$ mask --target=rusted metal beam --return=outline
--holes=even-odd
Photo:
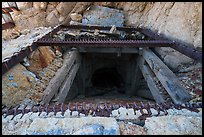
[[[2,16],[5,22],[6,23],[2,24],[2,30],[9,29],[7,28],[12,28],[16,25],[15,24],[11,15],[9,12],[18,11],[20,10],[18,8],[16,2],[7,2],[9,6],[10,7],[2,7]]]
[[[59,40],[53,40],[52,36],[58,31],[61,29],[95,29],[110,30],[111,28],[112,27],[94,26],[90,26],[70,25],[68,26],[60,25],[47,34],[37,41],[34,45],[37,46],[66,46],[71,48],[72,47],[83,47],[102,48],[129,48],[148,47],[167,47],[174,46],[174,44],[172,41],[164,40],[146,40],[148,41],[142,40],[94,40],[96,41],[88,40],[77,40],[69,41],[63,40],[65,41]],[[33,51],[26,50],[25,56],[24,54],[23,56],[24,52],[23,50],[20,54],[22,55],[18,56],[16,55],[10,58],[9,59],[6,63],[4,61],[3,63],[2,72],[3,74],[15,64],[16,64],[21,60],[32,52]],[[117,27],[118,30],[129,32],[135,31],[139,31],[141,29],[139,28],[129,28]],[[10,23],[5,25],[13,25],[14,27],[14,24]],[[6,27],[4,24],[4,28],[6,28]],[[35,49],[37,48],[36,46]]]
[[[10,8],[11,7],[15,7],[13,8],[18,9],[17,3],[15,2],[7,2]]]
[[[35,50],[37,49],[37,47],[36,43],[33,43],[31,46],[21,49],[20,52],[17,52],[13,53],[13,56],[8,58],[5,58],[3,62],[2,63],[2,75],[5,73],[11,68],[15,65],[22,61],[23,61],[23,59]]]
[[[46,35],[37,41],[37,44],[40,46],[50,46],[54,45],[57,46],[84,47],[167,47],[174,46],[174,44],[172,41],[166,40],[107,40],[91,40],[87,39],[77,40],[53,40],[52,36],[58,32],[56,31],[63,30],[68,30],[72,29],[81,30],[93,30],[97,29],[102,30],[110,30],[111,28],[112,27],[95,26],[91,26],[75,25],[71,25],[67,26],[63,25],[60,25],[51,32]],[[124,31],[129,33],[135,31],[139,31],[142,29],[138,28],[131,28],[121,27],[117,27],[117,30],[120,31]]]
[[[5,30],[9,28],[12,28],[16,25],[12,22],[9,22],[2,24],[2,30]]]
[[[5,107],[2,111],[2,117],[6,118],[7,116],[12,115],[11,120],[19,114],[22,114],[20,118],[21,119],[25,114],[30,112],[34,113],[38,113],[39,117],[42,112],[46,112],[47,116],[50,112],[54,112],[54,116],[55,115],[59,112],[61,112],[61,115],[64,116],[66,111],[69,109],[71,117],[73,111],[77,111],[78,112],[78,116],[80,116],[80,113],[85,115],[86,116],[90,115],[97,116],[107,117],[111,117],[111,113],[113,110],[117,110],[121,107],[123,107],[127,109],[133,109],[134,116],[140,114],[137,112],[140,112],[141,116],[137,118],[142,118],[143,120],[147,117],[157,116],[164,115],[168,115],[168,109],[172,109],[172,108],[180,110],[183,109],[187,109],[194,112],[199,112],[198,108],[202,108],[202,102],[192,103],[187,103],[183,105],[178,105],[171,103],[164,103],[160,104],[147,102],[147,103],[143,102],[135,103],[137,102],[125,103],[121,103],[117,104],[108,102],[94,104],[86,102],[81,103],[79,102],[67,102],[69,103],[64,103],[56,104],[58,103],[53,104],[41,105],[34,105],[30,106],[24,105],[21,106],[19,105],[14,108],[9,108]],[[155,109],[153,113],[151,109]],[[118,110],[118,114],[120,114],[119,112]]]
[[[174,45],[170,47],[185,55],[199,62],[202,62],[202,52],[197,50],[197,48],[196,50],[192,44],[182,44],[183,42],[181,43],[174,41],[170,40],[175,44]],[[141,32],[148,36],[149,37],[150,37],[156,40],[169,40],[171,39],[167,38],[164,34],[159,34],[156,32],[149,29],[141,28]]]
[[[41,39],[37,41],[37,44],[40,46],[58,46],[75,47],[94,47],[92,48],[101,47],[110,47],[114,48],[125,47],[160,47],[169,47],[173,45],[173,43],[168,41],[159,41],[151,40],[147,41],[143,40],[94,40],[96,41],[90,40],[81,40],[65,41],[67,40],[62,41],[58,41],[47,39]]]
[[[138,50],[138,48],[109,48],[111,47],[105,48],[87,48],[81,47],[77,49],[80,51],[78,52],[87,53],[139,53]]]
[[[20,10],[15,7],[3,7],[2,9],[2,13],[5,14],[11,12],[18,11]]]

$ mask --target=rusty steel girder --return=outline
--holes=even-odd
[[[6,58],[3,60],[2,65],[2,75],[5,73],[11,68],[15,65],[22,61],[24,61],[22,60],[35,50],[37,49],[37,45],[34,43],[30,46],[22,48],[19,52],[14,52],[12,57]]]
[[[17,6],[16,2],[7,2],[9,6],[10,7],[2,7],[2,18],[3,18],[5,22],[6,23],[2,24],[2,30],[9,29],[7,28],[12,28],[16,25],[15,24],[11,15],[10,12],[19,11],[18,7]]]
[[[172,43],[168,41],[161,40],[155,41],[151,40],[147,41],[143,40],[100,40],[96,41],[90,40],[83,40],[63,41],[57,41],[46,39],[41,40],[37,41],[38,46],[58,46],[75,47],[90,47],[94,48],[107,47],[113,48],[130,47],[138,48],[141,47],[158,47],[159,44],[159,47],[168,47],[172,46],[173,43]]]
[[[90,29],[94,30],[95,29],[109,30],[112,28],[110,27],[94,26],[90,26],[72,25],[68,26],[60,25],[44,36],[35,43],[30,46],[29,49],[27,48],[23,50],[18,53],[14,53],[14,56],[11,57],[6,59],[2,64],[2,72],[3,74],[13,66],[21,61],[39,46],[59,46],[80,47],[91,47],[98,48],[109,47],[111,48],[132,47],[136,48],[141,47],[169,47],[173,48],[186,55],[198,61],[202,61],[202,52],[198,51],[194,48],[187,46],[182,45],[166,39],[147,29],[137,28],[133,28],[117,27],[117,30],[122,31],[130,32],[133,31],[139,31],[143,33],[149,37],[151,39],[156,39],[154,40],[53,40],[52,36],[58,31],[65,28],[68,29]]]
[[[197,50],[197,48],[196,50],[192,44],[181,44],[185,42],[175,42],[174,40],[173,44],[174,42],[174,45],[170,47],[185,55],[197,61],[202,63],[202,52]],[[156,32],[149,29],[143,28],[141,28],[141,32],[150,37],[156,40],[169,40],[169,38],[168,38],[163,34],[159,34]]]
[[[98,103],[96,104],[84,102],[83,103],[75,102],[71,102],[67,104],[62,103],[60,104],[56,104],[56,103],[51,105],[47,104],[48,105],[34,105],[29,107],[26,105],[22,106],[18,105],[14,108],[8,108],[6,107],[2,109],[2,116],[6,117],[10,115],[14,116],[10,119],[12,120],[16,115],[21,114],[22,114],[20,118],[21,118],[27,113],[31,112],[35,113],[39,112],[38,117],[42,112],[46,112],[47,116],[50,112],[54,112],[54,116],[55,114],[56,116],[57,112],[61,112],[61,115],[64,116],[66,110],[69,110],[71,116],[73,111],[77,111],[78,112],[78,116],[80,116],[80,114],[85,114],[85,116],[90,115],[94,116],[109,117],[111,116],[113,110],[117,110],[121,107],[123,107],[127,109],[133,109],[134,111],[134,115],[137,115],[138,111],[142,114],[139,118],[139,119],[143,120],[147,117],[151,117],[152,113],[150,109],[154,109],[158,112],[156,116],[159,116],[163,111],[164,115],[168,114],[167,110],[170,109],[174,108],[178,110],[185,109],[183,108],[190,110],[190,111],[199,112],[198,108],[202,108],[202,102],[192,103],[186,103],[181,105],[170,103],[166,104],[166,103],[161,104],[153,103],[148,103],[150,102],[145,103],[141,102],[137,103],[133,102],[134,103],[121,103],[117,104],[109,103]]]
[[[62,29],[66,29],[87,30],[96,30],[94,29],[103,30],[109,30],[112,28],[110,27],[96,26],[92,26],[74,25],[67,26],[63,25],[60,25],[54,30],[43,37],[37,41],[38,46],[65,46],[70,47],[91,47],[95,48],[104,47],[116,48],[125,47],[132,47],[136,48],[141,47],[168,47],[173,46],[174,43],[172,41],[166,40],[112,40],[108,39],[100,40],[102,39],[94,40],[84,39],[66,40],[53,40],[52,36],[58,31]],[[121,27],[117,27],[117,30],[120,31],[124,31],[128,33],[134,31],[139,31],[142,29],[138,28],[131,28]]]
[[[3,74],[13,66],[15,65],[21,61],[39,46],[61,46],[80,47],[90,47],[99,48],[108,47],[112,48],[131,47],[135,48],[144,47],[169,47],[174,45],[175,44],[171,41],[165,40],[118,40],[85,40],[57,40],[53,40],[52,36],[57,32],[62,29],[74,29],[81,30],[79,29],[89,30],[93,30],[97,29],[102,30],[110,30],[111,28],[112,27],[95,26],[91,26],[71,25],[67,26],[61,25],[60,25],[44,36],[27,48],[23,48],[20,52],[14,53],[12,57],[6,58],[2,63],[2,74]],[[133,28],[117,27],[117,30],[122,31],[128,32],[137,31],[141,31],[141,29],[139,28]]]

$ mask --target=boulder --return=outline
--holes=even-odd
[[[193,62],[193,59],[192,59],[177,51],[172,48],[168,47],[157,47],[156,49],[155,47],[155,51],[159,54],[158,55],[169,68],[174,72],[175,72],[179,71],[180,67],[181,69],[183,65],[188,65]]]
[[[180,53],[176,52],[172,52],[172,53],[165,56],[163,61],[164,61],[165,64],[174,72],[180,71],[178,70],[184,65],[186,65],[192,63],[193,59],[190,58]]]
[[[73,9],[72,9],[71,13],[77,13],[82,14],[87,8],[93,4],[93,2],[77,2]]]
[[[25,10],[33,7],[33,2],[16,2],[19,9],[21,10]]]
[[[29,59],[30,66],[28,67],[28,71],[29,70],[38,75],[42,69],[48,66],[53,60],[55,56],[54,52],[49,48],[51,47],[40,47],[37,49],[28,57]]]
[[[46,13],[48,13],[48,14],[52,12],[52,11],[56,9],[56,5],[48,4],[47,6]]]
[[[7,72],[2,76],[2,104],[6,105],[7,106],[15,106],[21,102],[26,96],[26,95],[30,94],[31,91],[35,83],[36,79],[35,80],[35,75],[26,69],[23,65],[19,64],[18,64],[13,67]]]
[[[24,10],[18,15],[14,17],[14,21],[17,29],[21,30],[28,29],[32,29],[36,27],[45,26],[46,26],[46,22],[45,20],[46,16],[46,12],[40,12],[34,8],[31,8]]]
[[[60,15],[59,21],[60,23],[64,21],[65,19],[65,17]]]
[[[48,3],[46,2],[33,2],[33,7],[38,10],[44,10],[45,11]]]
[[[86,125],[84,126],[80,129],[72,134],[73,135],[103,135],[103,133],[104,127],[102,125],[96,124],[92,124],[90,125]]]
[[[49,5],[57,6],[60,2],[49,2]]]
[[[74,21],[81,22],[82,18],[82,15],[81,14],[73,13],[71,14],[70,15],[71,19]]]
[[[64,16],[68,16],[68,15],[72,10],[74,7],[76,3],[77,2],[61,2],[57,5],[56,9],[59,13],[60,15]]]
[[[68,23],[71,25],[83,25],[83,24],[76,21],[72,21],[72,20]]]
[[[94,2],[94,5],[102,6],[114,8],[116,3],[114,2]]]
[[[110,26],[115,25],[117,27],[123,27],[124,23],[124,14],[122,10],[119,10],[106,7],[98,6],[91,6],[88,11],[87,9],[83,14],[82,24],[87,25],[85,24],[93,25]]]
[[[120,135],[147,135],[146,129],[145,128],[138,125],[133,124],[131,123],[127,123],[127,124],[123,122],[118,122],[120,129]]]
[[[187,116],[177,115],[179,116],[169,115],[168,116],[152,117],[146,119],[144,127],[147,129],[147,134],[152,135],[202,135],[202,117]]]
[[[84,117],[80,118],[35,118],[28,128],[26,129],[27,133],[25,134],[35,134],[48,135],[52,133],[53,134],[62,134],[67,135],[76,134],[74,135],[82,134],[95,135],[93,134],[112,135],[119,135],[119,127],[116,120],[114,118],[98,117]]]
[[[46,18],[46,20],[50,26],[54,27],[55,26],[59,23],[59,20],[60,16],[57,10],[54,10],[48,14]]]

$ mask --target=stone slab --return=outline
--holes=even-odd
[[[119,10],[106,7],[98,6],[91,6],[89,9],[84,12],[82,22],[83,25],[89,24],[90,25],[95,25],[106,26],[110,26],[115,25],[117,27],[123,27],[124,23],[124,15],[122,10]]]

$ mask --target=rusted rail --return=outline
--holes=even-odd
[[[53,40],[52,36],[57,32],[62,29],[67,29],[67,30],[71,29],[75,29],[79,30],[80,29],[89,30],[93,30],[97,29],[102,30],[109,30],[112,28],[110,27],[94,26],[90,26],[72,25],[68,26],[60,25],[44,36],[38,40],[29,47],[23,49],[19,52],[14,53],[12,57],[6,58],[2,63],[2,74],[3,74],[13,66],[20,62],[21,61],[39,46],[58,46],[77,47],[84,47],[105,48],[103,47],[112,48],[132,47],[134,48],[143,47],[169,47],[174,45],[175,44],[171,41],[165,40],[152,40],[149,38],[151,40],[144,41],[146,40],[94,40],[96,41],[90,40],[74,40],[70,41],[62,40]],[[117,27],[117,30],[120,31],[130,32],[135,31],[139,31],[142,29],[138,28],[133,28]]]
[[[83,102],[84,103],[74,102],[66,104],[60,103],[62,104],[43,105],[31,106],[29,107],[25,105],[26,106],[21,106],[19,105],[14,108],[6,108],[2,109],[2,114],[4,118],[10,115],[13,115],[12,120],[17,114],[22,114],[20,118],[21,118],[27,113],[31,112],[35,113],[39,112],[38,117],[43,112],[47,112],[47,116],[50,112],[54,112],[54,116],[55,114],[56,116],[57,112],[61,112],[61,115],[64,116],[66,110],[69,110],[71,116],[73,111],[77,111],[78,112],[78,116],[80,116],[80,114],[85,114],[85,116],[89,115],[106,117],[110,117],[112,113],[113,110],[117,110],[121,107],[123,107],[127,109],[133,109],[134,111],[134,116],[135,114],[136,116],[139,111],[142,115],[138,118],[140,118],[143,120],[147,117],[151,117],[152,115],[151,109],[155,109],[158,113],[155,115],[157,116],[161,114],[161,112],[166,115],[168,114],[167,110],[170,109],[174,108],[180,110],[185,108],[186,109],[191,110],[189,111],[199,112],[198,108],[202,108],[202,102],[192,103],[186,103],[181,105],[177,105],[172,103],[167,104],[163,103],[163,104],[152,103],[146,102],[148,103],[139,102],[141,103],[134,103],[136,102],[123,104],[121,103],[117,104],[107,103],[100,103],[96,104]]]
[[[15,25],[16,24],[12,22],[8,22],[3,24],[2,25],[2,30],[8,29],[9,28],[13,28]]]
[[[41,40],[37,41],[38,46],[58,46],[75,47],[91,47],[95,48],[106,47],[114,48],[131,47],[151,47],[168,47],[172,46],[173,43],[172,43],[168,41],[155,41],[151,40],[147,41],[143,40],[100,40],[96,41],[88,40],[83,40],[63,41],[58,41],[46,39]]]
[[[196,50],[192,44],[183,44],[178,42],[174,42],[174,45],[170,47],[172,48],[189,57],[199,62],[202,62],[202,52],[197,50],[197,48]],[[169,40],[169,38],[167,38],[164,34],[160,34],[160,35],[156,32],[153,31],[149,29],[141,28],[141,32],[150,37],[156,40]]]
[[[2,18],[3,18],[5,22],[6,23],[2,24],[2,30],[9,29],[7,28],[12,28],[16,25],[15,24],[11,15],[10,12],[19,11],[18,7],[17,6],[16,2],[7,2],[9,6],[10,7],[3,7],[2,10]]]
[[[6,73],[7,71],[15,65],[22,61],[23,61],[23,59],[35,50],[37,49],[37,47],[36,43],[33,43],[32,45],[25,48],[23,48],[18,52],[14,52],[12,57],[6,58],[3,60],[2,65],[2,74]]]

